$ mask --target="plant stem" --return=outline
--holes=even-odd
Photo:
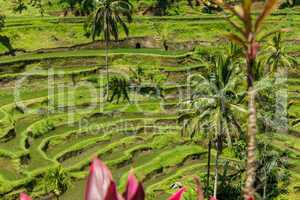
[[[217,194],[218,178],[218,167],[219,153],[220,153],[219,150],[219,143],[218,145],[219,140],[217,140],[216,145],[217,152],[215,162],[215,173],[214,188],[214,192],[213,196],[216,198],[217,198]]]
[[[211,139],[209,139],[208,150],[208,154],[207,169],[207,175],[206,190],[206,195],[207,195],[210,182],[210,174],[211,158]]]
[[[105,57],[106,73],[107,82],[106,89],[106,99],[108,102],[109,98],[109,78],[108,63],[108,42],[109,42],[107,37],[106,36],[105,43]]]

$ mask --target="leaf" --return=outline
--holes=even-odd
[[[271,36],[278,33],[285,33],[290,31],[290,29],[280,29],[278,30],[272,31],[267,33],[259,38],[257,41],[262,41]]]
[[[245,49],[247,49],[246,43],[241,37],[237,35],[232,33],[227,33],[229,34],[225,34],[226,39],[227,38],[234,43],[236,43],[236,44],[241,46]]]
[[[145,193],[142,184],[138,182],[138,181],[134,175],[132,171],[129,174],[126,189],[123,195],[123,196],[125,199],[126,200],[144,200],[145,196]]]
[[[245,36],[245,32],[244,31],[237,23],[233,21],[229,18],[227,18],[228,22],[239,32]]]
[[[266,2],[263,10],[259,17],[257,19],[255,23],[255,31],[257,32],[259,31],[262,24],[262,23],[267,16],[271,13],[277,4],[277,0],[267,0],[267,2]]]
[[[31,197],[30,197],[25,193],[21,192],[23,193],[20,193],[20,200],[32,200]]]
[[[250,17],[251,13],[249,12],[251,12],[252,0],[244,0],[243,3],[243,8],[245,15],[247,18]]]
[[[86,186],[85,196],[85,200],[107,200],[109,199],[105,198],[107,195],[108,191],[112,190],[111,186],[113,183],[111,172],[103,162],[97,158],[94,158],[92,162],[90,168],[90,170]],[[112,200],[117,199],[117,197],[112,197],[108,200]]]
[[[183,193],[187,190],[184,188],[182,188],[180,189],[170,197],[169,196],[168,200],[181,200],[181,199],[183,195]]]

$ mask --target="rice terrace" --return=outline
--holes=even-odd
[[[0,0],[0,200],[46,200],[57,199],[64,200],[237,200],[300,200],[300,0],[44,0]]]

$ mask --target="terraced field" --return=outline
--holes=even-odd
[[[130,27],[132,37],[122,43],[111,43],[112,48],[109,52],[110,74],[130,77],[132,69],[142,68],[147,72],[153,72],[162,76],[164,80],[161,85],[163,95],[146,95],[132,89],[129,94],[131,102],[109,103],[105,101],[104,92],[106,82],[104,65],[105,53],[101,42],[92,43],[82,35],[83,17],[8,17],[7,25],[3,33],[12,37],[12,44],[18,49],[15,56],[5,55],[6,49],[0,46],[0,69],[0,199],[14,198],[29,185],[33,185],[49,169],[62,165],[72,176],[73,186],[59,199],[68,200],[82,199],[89,163],[94,156],[98,156],[109,165],[121,190],[124,188],[128,172],[132,167],[139,179],[143,181],[150,199],[164,199],[175,190],[170,187],[174,182],[188,183],[196,175],[200,175],[207,171],[207,147],[180,135],[181,125],[177,121],[180,109],[179,101],[187,98],[186,76],[193,73],[206,73],[208,69],[194,57],[195,50],[210,52],[217,45],[221,47],[225,42],[221,39],[214,39],[228,29],[222,16],[210,15],[193,17],[137,17]],[[293,200],[300,199],[300,78],[298,70],[292,69],[288,79],[289,111],[289,134],[275,134],[274,145],[280,150],[289,151],[291,178],[288,199]],[[268,20],[268,26],[272,27],[275,22],[286,22],[285,26],[292,27],[293,31],[287,34],[287,48],[290,54],[300,55],[299,30],[299,10],[286,15],[279,12]],[[158,33],[153,32],[154,23],[165,24],[170,33],[169,51],[163,50]],[[32,197],[40,197],[46,195],[38,185],[32,188]],[[221,165],[225,159],[240,162],[229,155],[223,155]],[[135,48],[138,42],[142,48]],[[276,28],[282,28],[279,24]]]

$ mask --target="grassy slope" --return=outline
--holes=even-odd
[[[197,164],[187,163],[179,167],[182,160],[191,153],[204,153],[203,149],[198,146],[188,145],[182,145],[176,130],[175,134],[159,129],[153,131],[165,135],[156,141],[145,140],[142,144],[129,137],[112,139],[110,144],[101,144],[103,138],[83,135],[76,129],[69,130],[59,122],[54,123],[58,126],[54,131],[48,130],[44,131],[41,137],[35,139],[28,150],[32,157],[31,163],[25,165],[25,169],[19,170],[19,160],[10,159],[6,160],[1,157],[0,162],[0,189],[7,180],[17,180],[21,178],[25,182],[27,177],[43,172],[49,164],[48,156],[52,158],[76,150],[85,150],[80,154],[62,162],[66,166],[82,176],[86,174],[82,168],[86,169],[92,155],[96,152],[108,162],[112,167],[117,180],[121,179],[121,187],[123,186],[128,171],[132,166],[136,169],[140,178],[144,179],[150,191],[160,188],[167,189],[174,179],[173,175],[178,178],[187,172],[202,168],[203,160],[196,160]],[[57,23],[59,19],[55,17],[31,17],[37,14],[37,10],[25,14],[30,17],[8,17],[8,26],[3,33],[11,37],[15,47],[30,50],[63,46],[68,46],[90,41],[82,35],[82,19],[69,18]],[[204,15],[199,17],[171,17],[159,18],[137,17],[131,26],[131,36],[160,36],[154,29],[153,21],[159,24],[164,24],[165,28],[169,30],[169,36],[173,41],[200,40],[213,40],[229,28],[222,19]],[[35,129],[41,126],[44,116],[29,115],[18,113],[14,107],[9,105],[10,112],[15,113],[17,137],[7,143],[0,144],[0,149],[11,149],[11,145],[15,147],[14,153],[24,151],[24,145],[20,136],[25,136],[29,126]],[[15,57],[0,57],[0,63],[9,63],[21,60],[42,60],[52,58],[87,57],[103,56],[103,50],[80,50],[82,51],[47,53],[43,54],[26,54]],[[119,105],[111,104],[103,106],[105,111],[121,110],[134,115],[141,110],[146,113],[155,112],[161,115],[162,111],[158,101],[148,100],[139,106],[123,104]],[[152,57],[169,57],[173,58],[184,53],[180,51],[164,51],[157,49],[112,49],[109,54],[133,55],[138,54],[139,59],[143,60],[142,54]],[[277,16],[270,19],[271,27],[276,21],[276,28],[292,26],[294,30],[287,35],[289,39],[298,38],[299,28],[299,16],[290,15],[288,16]],[[47,90],[42,85],[48,83],[44,80],[37,83],[33,79],[33,83],[24,83],[24,98],[36,100],[32,98],[47,96]],[[277,135],[275,144],[282,148],[289,148],[292,155],[297,157],[298,138],[286,135]],[[53,140],[53,149],[45,153],[41,152],[42,146],[49,137],[60,138],[71,137],[63,135],[71,131],[75,131],[74,139],[70,138],[60,145],[61,140]],[[294,187],[299,186],[299,163],[296,158],[292,164],[294,164],[290,199],[294,200],[297,194],[293,192]],[[74,187],[61,198],[74,200],[74,194],[82,200],[83,181],[78,181]],[[0,105],[6,105],[13,102],[11,88],[0,88]],[[115,63],[118,70],[119,63],[123,64],[122,69],[128,70],[134,60],[122,59]],[[165,169],[163,174],[159,174],[153,178],[146,175],[162,167]],[[151,146],[152,149],[139,155],[132,152]],[[292,44],[287,48],[291,51],[298,51],[300,46]],[[130,164],[120,167],[115,166],[127,160],[133,160]],[[34,101],[30,106],[40,108],[45,106]],[[78,100],[78,104],[89,101],[89,97]],[[134,145],[127,148],[126,144],[132,140]],[[84,118],[84,113],[78,113],[78,118]],[[64,97],[59,98],[62,104],[66,103]],[[291,86],[290,90],[297,90],[298,86]],[[297,105],[292,107],[292,112],[297,111]],[[71,72],[76,71],[76,67],[67,70]],[[63,79],[58,81],[70,82],[70,79]],[[5,113],[0,114],[1,119],[5,118]],[[175,113],[170,113],[171,117],[175,117]],[[173,142],[176,147],[168,145]],[[3,167],[3,163],[7,163],[7,167]],[[279,21],[285,23],[280,26]],[[173,67],[171,72],[177,71]],[[125,115],[124,119],[131,118]],[[31,92],[32,87],[37,87]],[[154,124],[152,121],[146,124]],[[191,16],[197,14],[192,12]],[[149,62],[149,66],[154,64]],[[161,63],[156,63],[160,67]],[[25,173],[19,175],[21,171]],[[158,147],[157,151],[153,150]]]

